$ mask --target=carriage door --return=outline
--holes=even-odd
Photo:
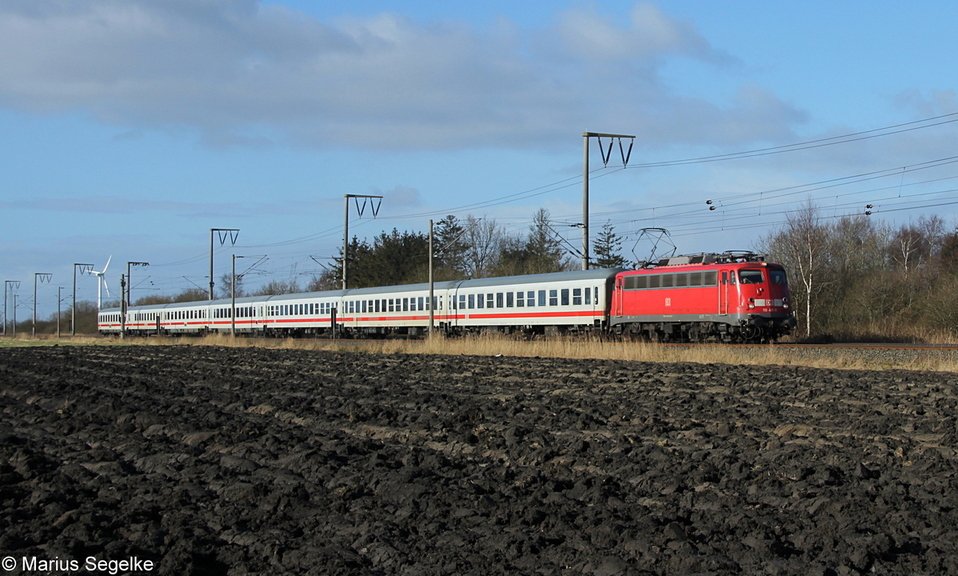
[[[623,313],[624,286],[625,279],[622,275],[615,278],[615,287],[614,292],[612,295],[612,302],[614,306],[612,314],[615,316],[621,316]]]
[[[729,273],[726,269],[721,272],[721,277],[719,287],[719,314],[724,315],[728,314],[729,281]]]

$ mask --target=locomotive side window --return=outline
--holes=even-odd
[[[689,274],[689,279],[688,286],[702,286],[702,272],[693,272]]]
[[[739,279],[741,284],[758,284],[763,282],[763,278],[761,270],[739,270]]]
[[[689,275],[685,273],[675,274],[675,280],[674,285],[677,287],[684,287],[689,285]]]
[[[717,286],[717,271],[709,271],[703,273],[703,277],[702,286]]]

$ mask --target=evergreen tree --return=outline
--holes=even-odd
[[[564,271],[572,269],[573,262],[563,247],[554,230],[547,210],[541,207],[534,216],[526,246],[528,258],[524,273],[533,274]]]
[[[454,215],[448,215],[437,223],[434,227],[434,278],[438,280],[448,280],[465,278],[466,272],[467,252],[468,248],[465,237],[466,230]]]
[[[394,228],[390,234],[382,233],[374,242],[374,252],[372,260],[378,278],[368,285],[373,286],[383,286],[407,284],[424,282],[428,281],[428,262],[429,244],[428,235],[420,232],[400,232]]]
[[[623,239],[615,233],[611,221],[607,221],[602,227],[601,231],[597,235],[593,244],[594,264],[595,268],[613,268],[626,266],[627,262],[620,252]]]

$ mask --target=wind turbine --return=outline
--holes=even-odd
[[[108,259],[105,265],[101,271],[92,270],[89,272],[98,278],[98,287],[97,306],[99,312],[102,302],[101,297],[101,292],[104,287],[109,298],[111,296],[108,284],[105,279],[105,275],[112,258],[112,254]]]

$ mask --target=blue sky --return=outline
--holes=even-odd
[[[958,154],[958,86],[954,58],[958,44],[950,27],[958,18],[958,5],[951,2],[704,2],[700,1],[512,2],[221,0],[8,0],[0,4],[0,215],[0,280],[21,280],[19,319],[29,315],[35,272],[52,272],[53,280],[38,291],[41,317],[56,308],[56,285],[71,291],[74,261],[102,265],[113,256],[107,279],[114,293],[127,261],[151,262],[134,272],[134,297],[207,285],[210,228],[240,228],[237,246],[216,246],[216,278],[229,270],[230,254],[268,256],[247,284],[295,278],[304,283],[337,253],[342,241],[343,194],[384,195],[378,218],[351,213],[350,231],[363,239],[393,228],[422,231],[447,214],[492,218],[515,234],[525,232],[535,211],[544,206],[572,245],[579,245],[583,131],[636,135],[629,167],[622,171],[617,149],[606,169],[592,140],[591,221],[594,233],[608,219],[626,239],[625,253],[646,256],[637,231],[645,226],[667,228],[680,253],[752,248],[809,198],[829,217],[860,212],[866,203],[876,204],[874,217],[895,226],[935,213],[956,224],[955,164],[935,162]],[[790,145],[900,125],[910,130],[887,130],[838,144],[726,161],[675,165],[673,161]],[[81,277],[78,298],[96,300],[96,279]],[[877,171],[883,177],[856,183],[854,176]],[[844,185],[824,188],[813,183],[836,179]]]

